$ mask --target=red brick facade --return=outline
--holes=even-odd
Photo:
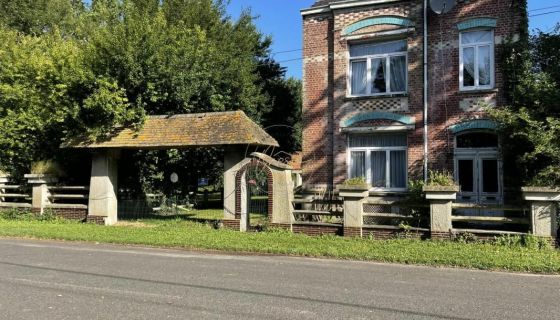
[[[370,5],[358,5],[365,1],[356,1],[357,5],[340,8],[324,6],[313,12],[309,11],[303,13],[304,100],[303,111],[304,132],[303,137],[303,174],[305,187],[330,186],[347,180],[347,134],[341,131],[341,122],[357,114],[369,112],[389,112],[414,118],[414,125],[407,131],[408,141],[408,164],[409,178],[420,178],[423,171],[423,61],[423,0],[378,2]],[[483,100],[499,106],[506,103],[503,87],[503,79],[500,66],[500,49],[504,39],[515,36],[518,32],[521,19],[526,13],[513,1],[493,0],[460,1],[452,11],[440,17],[430,11],[428,15],[428,77],[429,169],[453,169],[453,157],[454,137],[448,127],[468,119],[483,118],[484,114],[480,110],[479,101]],[[356,41],[385,41],[406,38],[408,46],[408,89],[406,94],[369,97],[347,97],[349,68],[348,45]],[[497,23],[494,29],[495,52],[495,88],[489,91],[459,91],[459,33],[458,24],[472,18],[493,18]],[[396,17],[405,18],[412,22],[412,26],[388,25],[374,25],[346,34],[344,29],[354,23],[375,17]],[[357,123],[353,126],[372,126],[372,124]]]

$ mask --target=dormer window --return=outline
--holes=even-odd
[[[459,74],[460,90],[471,90],[490,89],[494,88],[494,51],[493,30],[476,30],[478,31],[460,32],[460,76]]]
[[[407,92],[407,44],[406,40],[395,41],[382,43],[363,43],[350,45],[349,94],[352,96],[372,96],[403,93]]]

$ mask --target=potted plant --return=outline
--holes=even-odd
[[[58,177],[62,176],[63,172],[59,165],[55,162],[51,160],[46,160],[42,161],[37,161],[31,164],[31,173],[23,176],[28,179],[29,183],[54,183],[58,181]]]
[[[427,200],[455,200],[457,192],[459,192],[459,187],[450,173],[446,171],[430,171],[428,181],[423,188]]]
[[[369,190],[371,187],[366,181],[364,177],[358,177],[352,178],[347,180],[342,184],[337,185],[337,189],[339,193],[339,196],[344,197],[367,197],[369,194]]]

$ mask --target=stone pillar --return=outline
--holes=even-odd
[[[0,178],[0,194],[4,194],[6,193],[4,188],[3,188],[9,181],[9,177],[7,176],[1,175]],[[0,204],[4,201],[4,197],[3,199],[0,195]]]
[[[118,162],[119,150],[103,150],[93,154],[92,162],[89,200],[88,207],[88,216],[103,217],[106,225],[111,225],[117,223],[117,213],[118,209],[117,192]]]
[[[28,183],[32,186],[32,210],[34,213],[43,214],[45,208],[50,202],[49,197],[48,184],[57,182],[57,178],[51,175],[39,174],[27,174],[23,176],[28,179]]]
[[[237,172],[240,168],[239,164],[245,157],[245,150],[240,147],[227,147],[224,151],[224,175],[223,179],[224,185],[224,220],[231,220],[235,219],[236,205],[236,176]]]
[[[290,230],[294,219],[293,216],[293,211],[292,202],[294,198],[294,184],[292,178],[292,171],[287,168],[281,168],[274,166],[269,166],[272,173],[272,184],[272,190],[273,194],[268,196],[272,196],[272,208],[269,208],[271,216],[270,222],[275,226]]]
[[[459,188],[455,186],[427,186],[423,189],[426,198],[430,203],[430,223],[431,239],[446,239],[450,237],[452,226],[452,206],[453,202],[456,198],[456,194],[459,190]]]
[[[369,191],[370,187],[367,185],[338,185],[337,189],[339,192],[339,196],[343,198],[344,204],[344,237],[362,237],[363,217],[363,206],[365,201],[369,195]]]
[[[560,190],[540,187],[522,187],[524,201],[525,200],[531,202],[531,231],[534,236],[551,238],[554,243],[557,239],[558,225],[557,217],[558,203],[560,200]]]

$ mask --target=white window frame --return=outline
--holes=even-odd
[[[459,37],[459,83],[460,91],[484,90],[495,89],[495,48],[494,29],[485,29],[475,30],[477,29],[460,32]],[[479,48],[484,46],[490,46],[490,85],[479,86],[479,73],[478,62]],[[463,54],[465,48],[474,48],[475,81],[474,86],[464,86],[464,71]],[[473,32],[471,31],[481,31],[490,32],[492,41],[463,44],[462,37],[463,39],[463,33]]]
[[[379,96],[383,96],[399,94],[406,94],[408,91],[408,51],[404,51],[384,54],[370,55],[350,57],[350,51],[348,51],[348,62],[347,96],[350,97]],[[390,66],[390,57],[404,56],[405,58],[406,73],[405,80],[405,90],[403,91],[392,92],[390,86],[391,77]],[[387,92],[379,93],[372,93],[372,76],[371,61],[378,58],[385,59],[385,68],[386,72],[385,77]],[[366,94],[352,94],[352,62],[362,62],[366,61]],[[387,42],[380,42],[379,44],[389,43],[398,41],[389,41]]]
[[[371,191],[407,191],[407,187],[401,188],[391,188],[390,165],[390,155],[391,151],[405,151],[405,184],[408,184],[408,145],[404,146],[388,147],[350,147],[350,134],[347,139],[347,177],[350,178],[352,169],[351,166],[351,152],[365,152],[365,168],[366,182],[372,186]],[[373,187],[371,161],[371,152],[386,151],[386,156],[385,160],[386,164],[386,168],[385,170],[386,174],[385,187]]]

